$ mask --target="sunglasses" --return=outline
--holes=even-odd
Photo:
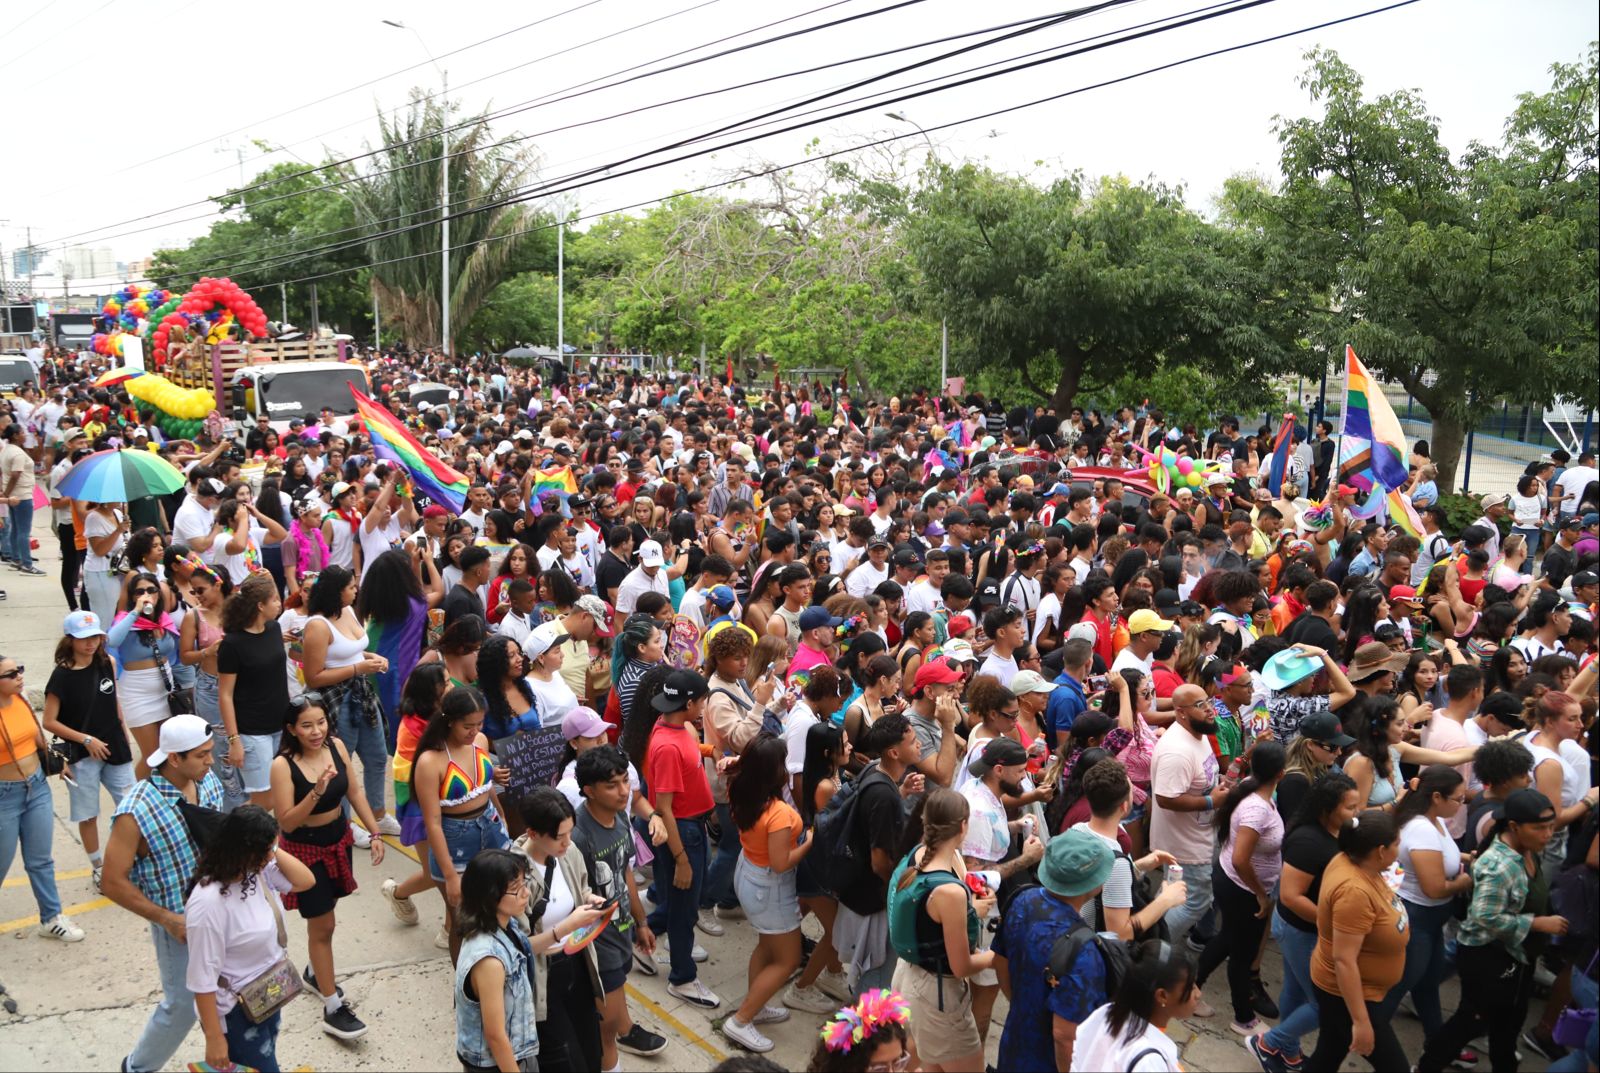
[[[146,595],[159,595],[159,590],[155,588],[143,587],[133,589],[132,594],[134,597]]]
[[[0,679],[7,679],[20,678],[25,672],[25,666],[20,664],[10,671],[0,673]]]

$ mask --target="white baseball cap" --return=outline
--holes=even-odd
[[[192,714],[174,715],[160,724],[159,748],[148,757],[147,762],[151,769],[159,768],[172,754],[186,752],[201,746],[212,739],[212,728],[202,718]]]
[[[661,545],[653,540],[646,540],[639,546],[639,556],[641,564],[648,567],[658,567],[664,565],[664,557]]]

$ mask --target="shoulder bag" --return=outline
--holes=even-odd
[[[300,974],[288,956],[286,927],[276,894],[269,888],[262,892],[274,915],[280,952],[280,956],[275,963],[262,973],[232,991],[245,1015],[254,1024],[263,1024],[305,990]]]

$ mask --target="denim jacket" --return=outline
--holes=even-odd
[[[519,1062],[538,1053],[538,1039],[535,1028],[533,987],[529,966],[531,955],[527,936],[519,921],[512,919],[507,926],[514,934],[514,939],[502,931],[475,934],[462,941],[455,974],[455,1001],[458,1057],[469,1065],[494,1067],[497,1063],[484,1038],[481,1004],[467,996],[466,984],[472,968],[486,957],[498,958],[505,970],[504,997],[506,1030],[514,1056]]]

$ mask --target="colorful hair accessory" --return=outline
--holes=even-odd
[[[859,613],[842,622],[835,629],[836,637],[843,638],[848,636],[865,627],[867,623],[867,617],[865,613]]]
[[[218,584],[220,579],[216,571],[202,560],[197,554],[191,551],[182,556],[182,562],[191,569],[191,578],[196,574],[200,575],[213,585]]]
[[[1332,525],[1334,520],[1331,506],[1323,503],[1303,511],[1300,517],[1303,524],[1308,531],[1319,532],[1326,530]]]
[[[908,1025],[910,1012],[907,1000],[899,992],[885,989],[874,989],[864,993],[854,1006],[843,1007],[835,1013],[822,1029],[820,1035],[827,1049],[834,1052],[847,1053],[859,1043],[875,1034],[878,1028],[886,1024]]]
[[[1019,549],[1016,554],[1019,556],[1030,556],[1043,553],[1045,549],[1043,542],[1039,541],[1035,541],[1024,547]]]

